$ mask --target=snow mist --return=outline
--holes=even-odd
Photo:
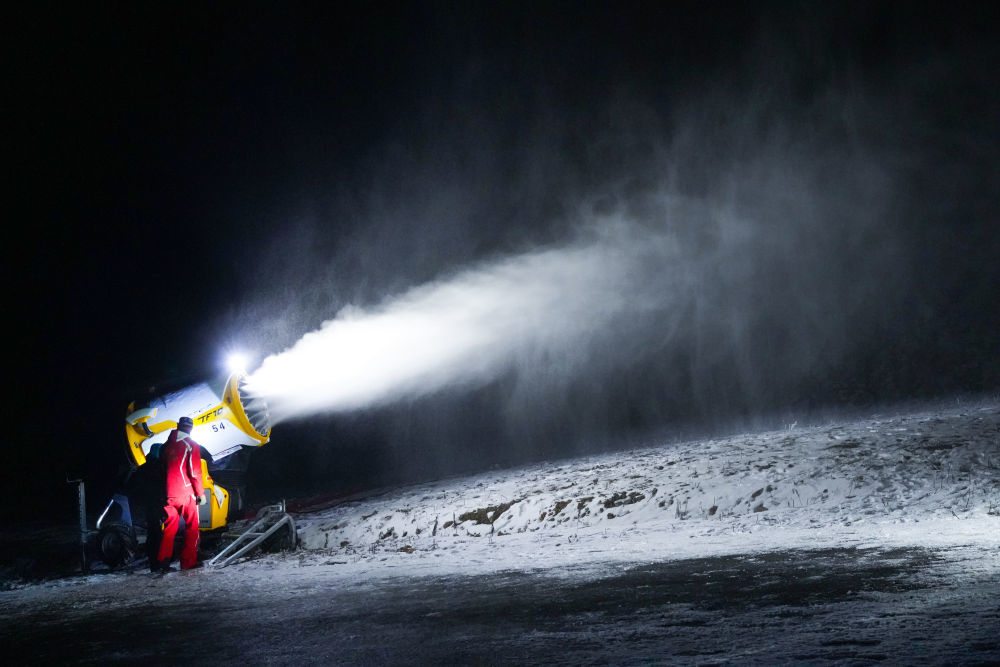
[[[416,409],[400,404],[400,433],[424,430],[426,441],[439,441],[445,425],[476,426],[478,439],[499,435],[514,443],[564,440],[686,419],[704,422],[820,403],[853,392],[852,378],[877,377],[886,342],[898,343],[897,328],[911,308],[915,267],[907,230],[920,220],[903,198],[910,155],[903,142],[882,141],[897,106],[834,84],[800,100],[795,76],[775,74],[769,60],[760,65],[771,85],[737,90],[725,84],[676,98],[667,108],[624,96],[610,100],[596,123],[564,109],[536,114],[538,127],[509,135],[489,117],[417,128],[435,151],[386,152],[384,173],[367,174],[360,206],[342,194],[301,240],[276,242],[273,262],[287,273],[260,282],[271,287],[275,323],[261,340],[289,347],[265,359],[249,379],[251,391],[268,401],[274,423],[319,413],[363,410],[411,400]],[[301,312],[337,314],[298,341]],[[440,396],[441,418],[435,423],[417,399]],[[491,260],[479,261],[483,247],[495,249]],[[379,423],[392,432],[391,409]],[[315,243],[336,233],[336,243]],[[285,296],[292,284],[298,301]]]
[[[541,412],[559,421],[647,419],[677,409],[710,411],[733,404],[758,409],[840,362],[867,334],[866,325],[898,297],[901,271],[885,271],[896,263],[898,244],[884,221],[885,175],[868,165],[846,165],[835,187],[795,161],[775,160],[734,180],[719,176],[726,191],[695,199],[661,191],[580,205],[575,233],[565,243],[484,262],[365,308],[349,306],[284,351],[266,358],[249,379],[249,390],[268,401],[274,423],[311,414],[364,409],[452,389],[468,390],[506,379],[498,411],[515,416]],[[619,404],[639,405],[643,413],[620,413]]]
[[[676,272],[677,239],[618,221],[604,220],[567,246],[532,251],[467,270],[447,279],[421,286],[371,309],[347,308],[283,352],[268,357],[249,379],[249,390],[268,401],[274,422],[313,413],[357,409],[434,392],[453,385],[477,385],[490,381],[514,365],[541,363],[572,373],[572,366],[593,352],[594,345],[649,311],[661,311],[670,304],[671,294],[660,291],[670,283],[684,281]],[[652,262],[659,265],[657,281],[640,280]]]

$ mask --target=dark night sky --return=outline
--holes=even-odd
[[[597,191],[613,191],[620,201],[647,187],[660,160],[685,165],[671,187],[693,197],[710,190],[718,164],[749,164],[767,141],[733,141],[734,136],[779,137],[797,155],[816,155],[808,168],[844,181],[838,155],[860,146],[893,184],[878,201],[884,216],[863,231],[895,240],[884,302],[873,284],[847,355],[818,374],[782,375],[755,397],[726,393],[711,411],[690,396],[727,383],[605,376],[607,428],[617,430],[744,419],[759,413],[996,390],[1000,386],[998,280],[998,24],[987,2],[963,6],[906,2],[796,3],[368,3],[56,6],[8,16],[5,33],[8,202],[4,270],[8,296],[5,470],[12,479],[35,479],[51,503],[63,503],[67,470],[101,483],[123,459],[120,426],[125,404],[153,383],[215,374],[223,351],[235,345],[263,355],[281,350],[348,304],[364,306],[477,261],[561,240],[571,225],[572,202]],[[566,428],[566,420],[595,404],[593,392],[577,387],[562,408],[506,432],[528,434],[517,446],[496,435],[507,416],[496,408],[504,379],[473,392],[435,396],[379,410],[288,424],[254,463],[259,485],[277,494],[326,485],[341,488],[574,453],[590,427]],[[634,399],[660,392],[686,396],[661,409],[636,408]],[[24,503],[25,489],[6,485]]]

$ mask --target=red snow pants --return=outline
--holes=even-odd
[[[182,517],[186,523],[185,528],[180,563],[182,569],[187,569],[195,566],[197,562],[197,548],[200,537],[199,527],[198,507],[194,496],[189,496],[186,500],[167,497],[164,509],[165,518],[163,524],[162,539],[158,554],[158,560],[162,563],[169,562],[172,558],[175,537],[179,526],[179,521]]]

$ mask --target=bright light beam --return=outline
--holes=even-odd
[[[226,359],[226,366],[230,373],[237,373],[246,372],[248,360],[245,354],[238,352],[229,353]]]

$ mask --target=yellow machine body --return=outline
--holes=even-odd
[[[201,464],[204,490],[208,500],[206,504],[199,506],[199,526],[202,531],[208,531],[220,528],[226,525],[229,509],[230,495],[228,491],[220,486],[216,485],[208,470],[207,462],[202,460]]]

